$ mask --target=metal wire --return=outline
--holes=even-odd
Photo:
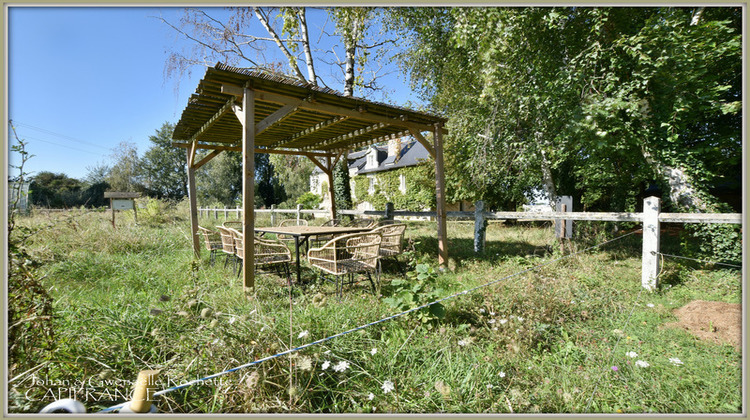
[[[668,254],[659,252],[659,254],[663,255],[664,256],[682,259],[691,260],[707,264],[721,265],[736,268],[742,269],[743,267],[740,265],[724,263],[716,262],[707,260],[703,260],[687,257]]]
[[[286,355],[355,332],[431,306],[461,295],[465,295],[474,291],[500,282],[544,267],[560,261],[602,246],[634,234],[641,230],[637,230],[607,241],[561,257],[527,269],[486,283],[445,297],[437,300],[390,316],[385,318],[344,331],[328,337],[324,338],[260,359],[217,373],[162,390],[154,393],[153,397],[161,396],[170,392],[196,385],[215,378]],[[110,412],[122,408],[127,402],[98,411],[99,413]]]

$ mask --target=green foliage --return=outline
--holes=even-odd
[[[411,72],[412,81],[435,110],[449,116],[446,150],[447,183],[454,199],[483,199],[491,207],[513,208],[523,203],[525,193],[551,182],[558,194],[578,196],[586,209],[621,211],[630,206],[654,180],[660,181],[665,192],[674,193],[675,184],[666,181],[674,168],[686,172],[680,181],[704,193],[712,182],[737,175],[740,145],[740,112],[737,104],[741,87],[740,8],[706,8],[696,25],[691,25],[696,8],[525,8],[400,8],[392,11],[393,28],[402,28],[408,48],[401,56],[401,64]]]
[[[111,160],[114,162],[110,169],[107,177],[107,181],[110,185],[111,191],[130,192],[138,192],[143,191],[143,176],[142,163],[141,158],[138,156],[137,145],[123,141],[115,148],[110,156]]]
[[[711,261],[735,264],[742,264],[742,239],[741,226],[735,225],[709,224],[688,224],[682,236],[682,248],[685,256]]]
[[[12,378],[20,373],[37,366],[42,362],[49,359],[50,353],[55,347],[53,300],[42,282],[43,276],[38,273],[42,263],[29,252],[27,244],[31,237],[43,228],[16,224],[17,215],[16,202],[9,204],[7,231],[8,235],[7,274],[7,336],[8,378]],[[27,175],[24,171],[24,165],[31,157],[25,149],[26,142],[17,138],[18,143],[11,146],[10,151],[19,155],[21,160],[20,164],[13,167],[19,169],[17,198],[21,195],[20,187]]]
[[[403,311],[414,308],[444,297],[445,291],[441,288],[434,287],[437,279],[437,274],[433,268],[426,264],[417,264],[413,271],[407,272],[407,279],[393,279],[390,284],[392,290],[391,296],[383,299],[384,302],[397,310]],[[435,321],[441,319],[445,316],[446,310],[442,303],[436,303],[411,314],[421,323],[430,328]]]
[[[415,211],[420,211],[426,208],[434,208],[436,204],[434,181],[434,166],[430,162],[416,166],[400,168],[396,170],[379,172],[367,175],[355,176],[354,191],[358,204],[364,202],[369,202],[377,209],[385,208],[385,203],[392,202],[395,209]],[[405,175],[406,183],[405,193],[400,190],[400,175]],[[375,177],[375,188],[372,194],[369,190],[369,176]]]
[[[157,198],[178,200],[187,196],[187,175],[186,168],[187,160],[186,149],[179,148],[172,146],[172,135],[174,128],[174,124],[166,122],[148,139],[153,144],[145,153],[141,162],[143,174],[143,180],[146,192],[150,196]]]
[[[320,196],[311,192],[306,192],[297,198],[297,204],[301,204],[304,209],[317,209],[322,199]]]
[[[315,166],[307,157],[290,155],[274,154],[269,158],[274,170],[275,174],[283,188],[286,199],[281,205],[284,207],[292,207],[298,200],[300,196],[309,191],[310,185],[310,177]]]
[[[349,174],[347,160],[345,159],[341,159],[334,168],[333,175],[333,183],[334,197],[337,209],[352,209],[352,200]]]

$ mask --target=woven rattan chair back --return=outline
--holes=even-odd
[[[205,246],[208,251],[214,251],[222,248],[222,244],[220,235],[216,232],[201,226],[198,226],[199,233],[203,236]]]
[[[403,252],[403,242],[406,225],[404,224],[388,224],[376,228],[371,232],[376,233],[380,233],[382,239],[379,252],[381,257],[391,257],[399,255]]]
[[[313,248],[308,251],[308,262],[313,266],[329,274],[340,275],[358,272],[374,271],[377,266],[381,238],[379,234],[367,232],[345,235],[334,238],[318,248]]]
[[[222,248],[223,252],[230,255],[235,255],[236,253],[233,235],[230,228],[226,228],[222,226],[216,226],[219,230],[221,238]]]

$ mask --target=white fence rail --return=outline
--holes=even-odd
[[[483,210],[484,206],[481,201],[475,204],[475,211],[447,211],[447,218],[454,219],[474,220],[475,226],[474,249],[476,253],[482,253],[484,249],[487,220],[554,221],[558,226],[566,226],[564,230],[556,228],[558,237],[570,238],[572,234],[572,221],[641,222],[643,226],[642,286],[653,291],[657,286],[658,274],[660,270],[660,261],[658,257],[660,245],[660,223],[704,223],[743,224],[743,218],[741,213],[660,213],[660,199],[656,197],[649,197],[644,200],[644,213],[622,212],[574,212],[570,211],[540,212],[491,212]],[[389,219],[396,217],[412,217],[435,218],[437,212],[413,211],[393,211],[390,202],[385,211],[365,210],[341,210],[337,212],[342,215],[383,217]],[[326,218],[330,213],[326,210],[304,210],[299,206],[295,209],[255,209],[256,214],[270,213],[272,222],[275,226],[276,214],[293,214],[298,220],[304,214],[321,215]],[[210,217],[211,213],[217,219],[221,213],[226,219],[231,212],[240,219],[242,209],[212,209],[198,208],[199,214]],[[572,205],[561,208],[572,209]],[[570,203],[570,198],[564,198]]]

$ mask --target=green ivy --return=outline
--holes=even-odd
[[[387,202],[392,202],[395,208],[400,210],[419,211],[425,208],[434,208],[436,204],[434,181],[428,164],[413,166],[377,173],[373,175],[376,179],[374,193],[369,194],[369,177],[365,175],[359,175],[354,178],[354,191],[356,198],[355,205],[364,202],[369,202],[377,209],[384,208]],[[403,173],[406,178],[406,193],[402,193],[399,188],[400,184],[400,177]]]

